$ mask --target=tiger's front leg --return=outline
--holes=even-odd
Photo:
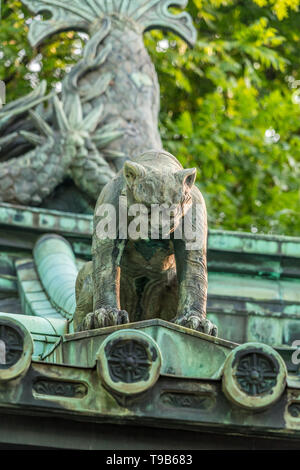
[[[93,311],[87,314],[83,321],[81,329],[83,330],[99,328],[123,324],[129,322],[129,318],[128,313],[120,308],[120,262],[125,244],[125,240],[113,239],[106,239],[104,240],[98,240],[96,248],[93,252]]]
[[[173,240],[176,263],[177,281],[178,279],[179,298],[177,314],[173,321],[177,324],[217,337],[217,326],[206,318],[207,288],[206,240],[207,236],[206,213],[205,204],[201,194],[196,190],[193,209],[195,209],[195,199],[198,204],[197,210],[192,210],[186,217],[187,223],[190,223],[190,233],[187,235],[195,234],[194,238],[187,239],[185,232],[180,239]]]

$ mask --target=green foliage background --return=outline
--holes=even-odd
[[[198,40],[194,49],[188,49],[184,42],[172,35],[156,31],[146,34],[145,41],[158,73],[161,89],[160,128],[165,148],[176,155],[185,167],[194,166],[198,168],[198,184],[207,202],[210,228],[250,231],[254,233],[272,233],[300,236],[300,56],[298,51],[300,35],[300,23],[299,0],[190,0],[187,9],[193,18],[198,31]],[[27,42],[29,12],[16,0],[5,0],[0,27],[0,77],[7,83],[7,102],[30,91],[40,79],[46,79],[49,87],[57,86],[63,75],[78,57],[85,38],[73,32],[61,34],[37,49],[32,49]]]

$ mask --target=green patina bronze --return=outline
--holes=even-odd
[[[174,15],[167,10],[172,5],[184,6],[185,1],[156,0],[144,2],[144,0],[108,2],[101,0],[94,0],[85,4],[81,1],[23,0],[24,4],[35,13],[46,10],[53,17],[49,20],[34,20],[30,26],[29,39],[33,47],[57,32],[74,29],[88,33],[89,37],[81,59],[63,80],[61,97],[56,94],[45,96],[46,87],[44,82],[28,96],[5,105],[0,113],[0,155],[6,161],[0,165],[0,201],[32,205],[53,205],[59,208],[65,205],[56,189],[69,177],[75,185],[73,193],[80,206],[92,208],[102,188],[122,166],[125,160],[139,154],[147,148],[162,148],[158,130],[159,86],[155,70],[143,43],[143,31],[155,28],[172,30],[192,45],[195,41],[195,30],[188,14],[184,12]],[[45,101],[49,107],[42,106]],[[24,148],[29,150],[24,155]]]
[[[92,250],[92,262],[82,268],[76,285],[77,305],[74,317],[75,330],[96,328],[128,323],[130,319],[163,318],[188,327],[216,336],[218,330],[206,317],[207,283],[206,252],[207,226],[205,201],[195,184],[196,169],[183,169],[174,156],[162,151],[148,151],[130,162],[126,162],[123,169],[102,191],[97,202],[95,210]],[[130,209],[136,203],[145,205],[147,222],[147,234],[138,233],[138,245],[141,249],[141,239],[145,238],[152,241],[152,257],[146,247],[146,255],[135,247],[135,238],[131,237],[127,225],[130,221]],[[121,215],[116,228],[116,235],[113,239],[103,238],[99,228],[102,223],[101,208],[108,204],[115,208],[119,214],[121,205],[125,208],[126,222]],[[162,231],[156,235],[161,242],[154,247],[147,209],[156,205],[174,207],[172,220],[162,220],[157,228]],[[186,227],[188,218],[191,213],[191,227],[196,235],[189,239],[182,228],[180,238],[176,238],[176,231],[181,223]],[[121,235],[125,228],[127,234]]]
[[[171,6],[184,6],[184,0],[88,0],[22,0],[36,14],[47,11],[52,18],[33,20],[28,38],[34,47],[56,32],[74,29],[88,33],[89,37],[80,59],[63,81],[61,93],[46,94],[46,86],[43,82],[28,96],[6,105],[0,113],[0,400],[2,427],[0,443],[29,443],[32,430],[36,439],[35,444],[60,448],[118,448],[118,443],[129,438],[131,424],[135,425],[135,442],[146,447],[161,428],[169,429],[164,438],[175,430],[175,449],[181,447],[186,430],[192,431],[187,445],[201,445],[205,433],[215,441],[218,432],[236,442],[239,436],[252,436],[252,447],[261,435],[277,447],[283,447],[286,438],[298,445],[300,437],[300,373],[294,340],[300,340],[300,239],[210,230],[207,242],[208,289],[206,293],[206,227],[205,206],[200,193],[193,185],[194,171],[182,169],[174,157],[163,153],[157,126],[159,90],[156,74],[142,40],[143,32],[152,28],[170,29],[192,45],[196,36],[190,18],[185,12],[175,15],[167,10]],[[121,258],[109,243],[107,253],[95,234],[98,221],[97,211],[103,202],[113,202],[119,194],[132,202],[175,202],[175,193],[202,202],[201,249],[190,253],[181,247],[174,249],[173,240],[130,240]],[[124,305],[132,323],[102,321],[107,327],[96,328],[95,315],[107,305],[116,309],[116,318]],[[165,295],[160,266],[179,285]],[[50,431],[52,417],[64,419],[54,441]],[[35,416],[43,416],[48,441],[39,430]],[[95,428],[96,437],[92,440],[83,420]],[[80,424],[80,439],[72,439],[77,420]],[[121,268],[121,289],[117,290],[116,268]],[[159,149],[147,159],[140,156],[150,148]],[[93,222],[93,206],[103,187]],[[156,429],[146,441],[145,437],[148,426]],[[85,328],[95,328],[75,332],[83,320]],[[108,432],[113,432],[112,444],[105,440]],[[215,333],[218,326],[219,338],[196,330]],[[13,429],[14,419],[24,420]],[[150,281],[160,287],[156,292]],[[77,277],[77,307],[75,287]]]
[[[22,299],[22,314],[1,314],[14,325],[15,320],[23,325],[31,335],[34,344],[33,357],[29,368],[12,381],[2,381],[0,369],[0,398],[2,408],[18,410],[18,413],[41,413],[72,420],[81,416],[99,425],[107,421],[117,427],[119,422],[129,426],[133,419],[136,425],[194,430],[215,429],[231,434],[290,438],[295,439],[300,431],[300,385],[298,367],[292,363],[291,331],[295,336],[300,326],[298,290],[293,288],[299,284],[297,249],[299,241],[295,239],[215,232],[210,233],[208,239],[208,261],[209,283],[207,317],[217,322],[222,334],[220,339],[160,320],[152,320],[74,333],[72,323],[66,319],[46,290],[51,278],[51,270],[38,270],[39,252],[59,263],[55,284],[58,292],[70,267],[75,274],[74,258],[69,246],[90,246],[91,234],[77,217],[77,229],[73,232],[63,225],[67,215],[45,210],[42,217],[54,221],[59,233],[68,237],[70,245],[61,236],[51,235],[40,236],[45,230],[36,217],[36,225],[25,232],[20,220],[1,226],[2,233],[1,276],[17,277],[9,292]],[[139,345],[140,337],[134,335],[134,331],[145,333],[162,357],[159,371],[150,376],[151,362]],[[128,394],[120,394],[123,382],[110,380],[110,366],[118,367],[117,377],[125,373],[125,385],[133,375],[134,380]],[[221,338],[230,338],[245,344],[247,367],[242,370],[244,383],[239,376],[240,365],[238,344]],[[262,389],[263,406],[255,402],[250,388],[254,379],[258,391]],[[270,367],[271,378],[261,376],[261,365]],[[125,342],[122,333],[130,330],[133,346]],[[76,264],[78,271],[82,265],[80,253],[88,251],[76,251]],[[0,217],[4,222],[8,214],[6,204],[0,210]],[[107,344],[112,344],[105,362],[100,365]],[[259,367],[255,369],[254,346],[258,349]],[[120,368],[114,359],[113,344],[117,347],[117,358],[121,359]],[[7,298],[6,285],[1,283],[1,296]],[[142,369],[131,368],[135,361],[141,361]],[[4,239],[3,234],[9,228],[13,235]],[[293,243],[294,252],[286,250],[285,245]],[[259,341],[271,344],[274,348],[266,349]],[[34,215],[36,210],[28,208],[23,210]],[[15,208],[15,215],[22,213],[21,209]],[[285,365],[278,357],[278,353],[284,359]],[[228,252],[224,242],[228,238]],[[13,260],[18,260],[14,271]],[[82,216],[82,221],[87,222],[86,216]],[[269,325],[264,330],[262,324]]]
[[[133,324],[87,331],[63,336],[51,352],[45,353],[43,361],[23,360],[23,370],[18,362],[10,364],[9,373],[16,378],[8,381],[0,366],[0,396],[2,406],[8,406],[13,410],[49,413],[53,416],[62,416],[66,419],[77,419],[82,417],[96,423],[118,423],[165,428],[189,429],[200,431],[203,427],[211,432],[217,428],[225,434],[262,435],[275,439],[280,437],[296,439],[300,431],[300,422],[298,410],[300,403],[300,383],[295,378],[293,384],[287,373],[285,364],[276,351],[260,343],[245,343],[242,348],[233,343],[160,320],[152,320]],[[18,324],[14,320],[1,317],[1,321],[17,330]],[[254,382],[256,394],[248,393]]]

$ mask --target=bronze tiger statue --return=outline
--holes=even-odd
[[[151,150],[130,161],[126,161],[123,168],[102,190],[95,208],[92,250],[92,261],[85,264],[78,274],[76,285],[76,293],[77,305],[74,317],[74,330],[84,330],[98,328],[154,318],[159,318],[212,335],[217,337],[217,327],[206,318],[207,282],[206,248],[207,234],[207,219],[205,202],[201,193],[195,185],[196,169],[184,169],[174,156],[162,150]],[[136,204],[143,205],[147,214],[151,213],[151,207],[173,207],[168,226],[164,223],[164,218],[160,216],[155,238],[151,237],[151,231],[140,237],[131,237],[129,231],[127,239],[120,235],[124,230],[120,220],[120,204],[125,205],[128,227],[133,219],[130,209]],[[113,238],[99,236],[99,227],[103,221],[103,214],[99,215],[108,204],[116,208],[116,232]],[[186,239],[182,225],[189,216],[191,228],[197,240]],[[177,230],[181,224],[180,237],[176,236]],[[196,248],[189,248],[190,243],[196,243]]]

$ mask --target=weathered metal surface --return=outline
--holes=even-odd
[[[30,332],[34,341],[34,350],[33,355],[36,360],[51,351],[53,347],[59,340],[61,336],[69,331],[68,321],[54,308],[49,300],[41,283],[35,267],[33,258],[23,258],[15,262],[18,281],[18,289],[21,302],[22,316],[9,311],[9,317],[14,318],[23,324]],[[1,302],[0,304],[0,312],[1,310]]]
[[[196,37],[196,31],[192,23],[190,16],[186,13],[182,13],[175,15],[168,11],[169,7],[173,6],[182,7],[186,6],[186,1],[180,0],[166,0],[151,2],[145,2],[142,0],[121,0],[117,2],[108,2],[101,0],[95,0],[84,5],[78,0],[73,0],[68,4],[51,0],[38,0],[33,3],[29,0],[22,0],[35,13],[46,10],[51,13],[52,19],[48,21],[34,20],[30,28],[29,39],[33,46],[40,44],[44,39],[59,31],[75,28],[76,30],[82,29],[91,33],[95,31],[99,26],[104,18],[110,16],[115,17],[124,22],[130,20],[132,24],[132,28],[138,31],[143,31],[158,28],[170,30],[177,34],[190,44],[194,44]]]
[[[246,435],[250,434],[300,439],[300,383],[299,366],[293,364],[291,342],[300,337],[300,239],[215,231],[210,232],[208,242],[209,292],[208,299],[208,317],[219,326],[219,334],[233,341],[227,341],[157,320],[67,335],[72,329],[72,317],[75,305],[74,291],[77,268],[82,260],[76,260],[69,245],[55,234],[67,236],[76,255],[89,260],[93,217],[0,204],[0,304],[13,313],[0,315],[0,408],[14,412],[31,413],[104,423],[117,423],[170,428],[218,431]],[[34,45],[55,32],[68,29],[87,30],[91,36],[84,50],[82,58],[63,82],[62,101],[45,95],[45,82],[27,97],[8,105],[1,115],[2,130],[7,134],[15,118],[24,113],[28,128],[25,132],[19,128],[3,140],[6,161],[2,164],[0,199],[39,205],[68,174],[83,192],[93,198],[97,197],[99,188],[121,167],[124,160],[144,150],[145,141],[160,149],[161,143],[157,128],[159,101],[156,75],[143,44],[141,32],[154,27],[172,29],[190,42],[194,41],[194,30],[187,14],[173,16],[168,7],[176,4],[182,6],[186,2],[165,0],[147,2],[143,0],[107,2],[96,0],[84,5],[80,1],[24,0],[37,13],[46,8],[57,21],[38,19],[31,24],[30,36]],[[279,345],[277,352],[263,344],[238,346],[234,341],[250,341]],[[50,98],[50,105],[46,113],[39,107],[41,115],[29,111]],[[18,146],[27,141],[27,155],[18,155]],[[30,256],[39,236],[51,233],[38,242],[34,251],[35,264]],[[52,114],[56,115],[57,126],[48,127]],[[103,70],[99,80],[98,65]],[[110,109],[105,119],[103,109]],[[22,307],[23,316],[15,314]],[[40,135],[31,133],[37,127]]]
[[[227,263],[223,259],[224,254],[229,253],[229,255],[240,254],[241,265],[246,264],[247,256],[251,256],[248,264],[256,265],[259,260],[270,263],[269,268],[270,273],[276,271],[277,265],[271,262],[281,262],[289,258],[300,258],[300,238],[275,235],[265,235],[217,230],[209,230],[209,234],[208,247],[212,254],[216,251],[221,258],[222,266]],[[17,227],[43,233],[54,232],[61,235],[75,237],[81,236],[89,245],[92,234],[93,215],[77,214],[39,208],[39,209],[11,204],[1,202],[0,205],[0,226]],[[263,256],[263,260],[259,259],[259,255]],[[276,273],[281,275],[281,270]],[[275,260],[278,256],[279,260]]]
[[[31,359],[33,352],[33,343],[31,335],[26,327],[15,319],[13,319],[6,315],[0,315],[0,337],[2,349],[0,364],[0,383],[6,383],[25,375],[31,363]]]
[[[0,203],[0,224],[7,227],[25,229],[35,232],[44,233],[54,233],[75,237],[79,235],[90,237],[92,233],[92,216],[65,212],[61,212],[53,210],[39,209],[4,203]]]
[[[42,284],[53,307],[64,317],[70,321],[73,317],[76,307],[75,290],[75,286],[78,270],[74,254],[70,245],[65,239],[57,235],[45,235],[39,239],[34,248],[34,257],[38,274]]]
[[[207,217],[205,201],[200,191],[195,184],[196,168],[184,169],[175,156],[163,150],[149,150],[138,155],[131,161],[126,161],[123,167],[100,194],[95,207],[92,243],[92,263],[87,263],[78,274],[76,289],[77,306],[74,315],[74,331],[86,330],[154,318],[161,318],[198,331],[217,336],[217,328],[206,316],[207,292]],[[103,226],[103,210],[107,211],[108,204],[115,214],[122,211],[124,215],[114,219],[115,234],[99,227]],[[140,211],[144,208],[144,223],[139,222],[139,235],[130,230],[132,209],[136,210],[137,203]],[[172,217],[163,215],[154,222],[153,214],[148,218],[150,208],[172,207]],[[192,228],[197,230],[192,234]],[[144,226],[143,233],[140,225]],[[157,234],[153,233],[154,226]]]
[[[221,381],[223,374],[237,378],[240,365],[236,369],[234,364],[213,377],[208,375],[209,361],[221,351],[220,364],[233,354],[238,362],[253,352],[253,345],[245,345],[243,352],[247,355],[239,358],[241,350],[231,343],[180,327],[160,321],[155,324],[140,324],[140,329],[131,329],[130,336],[126,339],[124,334],[128,329],[121,327],[107,329],[106,333],[94,330],[90,332],[90,341],[86,342],[88,332],[84,332],[65,336],[63,343],[69,347],[73,342],[76,348],[73,352],[73,364],[59,364],[33,361],[29,368],[12,380],[2,383],[0,366],[0,407],[12,412],[32,413],[47,416],[61,416],[71,419],[83,418],[88,421],[101,423],[130,424],[164,428],[219,431],[225,434],[273,436],[296,439],[300,439],[300,390],[294,386],[291,377],[273,399],[272,390],[268,388],[257,392],[272,397],[261,409],[246,409],[243,405],[247,404],[247,396],[251,397],[251,390],[240,381],[237,382],[246,396],[241,396],[241,403],[233,403],[222,391]],[[138,340],[141,329],[144,334],[142,341],[159,345],[162,356],[162,367],[159,377],[149,383],[141,394],[138,385],[145,382],[144,373],[134,375],[115,372],[122,365],[121,370],[130,371],[131,361],[124,363],[118,349],[117,336],[122,341]],[[111,347],[117,347],[112,357],[112,350],[105,347],[99,350],[109,360],[113,359],[114,372],[108,369],[108,373],[117,382],[132,383],[131,393],[124,394],[121,387],[117,390],[108,387],[102,368],[96,368],[97,354],[96,345],[89,347],[102,336],[107,338],[106,346],[112,340]],[[178,346],[176,358],[184,367],[184,371],[181,375],[167,374],[163,371],[165,359],[169,352],[162,339],[167,331],[168,344],[173,340]],[[90,359],[89,364],[78,366],[75,351],[81,355],[85,349]],[[264,360],[270,360],[274,354],[272,348],[264,348]],[[194,377],[184,373],[189,370],[193,361],[199,363],[194,368]],[[276,371],[273,380],[280,382],[280,371]],[[156,359],[148,355],[150,369]],[[61,348],[62,356],[67,351]],[[181,340],[185,347],[181,350]]]
[[[235,349],[227,358],[224,366],[223,375],[222,388],[224,393],[230,401],[242,407],[253,411],[264,409],[275,403],[281,396],[286,387],[287,377],[287,371],[285,363],[281,356],[272,347],[259,343],[245,343]]]
[[[299,255],[300,239],[288,237],[255,235],[211,230],[208,237],[208,304],[207,308],[208,318],[219,326],[219,336],[235,342],[258,341],[277,346],[285,345],[291,347],[294,340],[300,338],[300,307],[299,298],[300,270]],[[2,305],[5,312],[20,312],[20,307],[18,303],[14,265],[16,259],[30,256],[36,242],[42,233],[55,233],[65,236],[71,244],[75,254],[81,258],[90,259],[90,250],[92,227],[92,217],[58,212],[49,210],[40,210],[5,204],[0,204],[0,242],[1,248],[0,271],[0,310]]]
[[[228,231],[215,230],[211,232],[211,248],[220,251],[228,251],[234,253],[242,253],[261,254],[265,256],[272,255],[283,256],[300,258],[300,238],[275,235],[265,235]]]
[[[16,268],[18,280],[18,286],[24,314],[38,316],[45,318],[49,320],[54,319],[60,320],[62,324],[65,324],[65,319],[52,305],[47,295],[46,294],[35,267],[34,261],[31,257],[26,259],[21,259],[16,262]]]
[[[116,331],[132,329],[146,333],[156,341],[163,357],[161,369],[161,373],[181,377],[200,377],[215,379],[220,378],[225,359],[232,349],[237,346],[236,344],[198,332],[161,320],[148,320],[134,323],[65,335],[62,340],[52,352],[42,359],[50,363],[57,362],[63,357],[64,364],[86,367],[94,367],[96,363],[96,353],[109,335]],[[199,350],[201,344],[201,355]]]
[[[0,315],[13,321],[15,320],[21,324],[30,332],[33,342],[34,347],[32,356],[34,360],[39,360],[44,356],[50,353],[52,350],[60,340],[61,336],[67,332],[67,322],[55,318],[47,319],[41,317],[26,315],[14,314],[10,313],[8,314],[0,311]]]
[[[9,103],[0,112],[0,127],[1,153],[5,156],[0,166],[0,200],[13,203],[33,205],[49,204],[49,197],[59,185],[65,186],[65,179],[71,179],[75,188],[74,196],[89,209],[89,202],[86,197],[96,201],[100,191],[128,159],[149,148],[162,148],[158,127],[159,99],[159,86],[155,69],[145,48],[143,40],[143,32],[154,28],[171,30],[191,44],[195,42],[196,32],[189,14],[185,12],[175,15],[168,9],[174,5],[185,6],[186,2],[181,0],[167,0],[151,1],[137,0],[114,2],[99,0],[82,4],[81,0],[58,1],[47,0],[23,1],[34,13],[46,10],[52,17],[49,21],[42,16],[36,16],[30,27],[29,38],[31,44],[40,44],[47,38],[59,31],[72,30],[88,32],[88,38],[81,57],[62,81],[62,95],[54,91],[46,96],[46,83],[42,82],[35,90],[26,96]],[[55,193],[58,203],[56,207],[61,207],[61,202]],[[43,102],[48,102],[45,108]]]
[[[99,376],[104,386],[113,392],[125,396],[135,395],[143,392],[154,386],[158,379],[161,371],[162,355],[158,344],[148,335],[142,331],[137,331],[133,329],[124,329],[122,332],[116,331],[105,339],[98,350],[96,356],[97,368]]]

